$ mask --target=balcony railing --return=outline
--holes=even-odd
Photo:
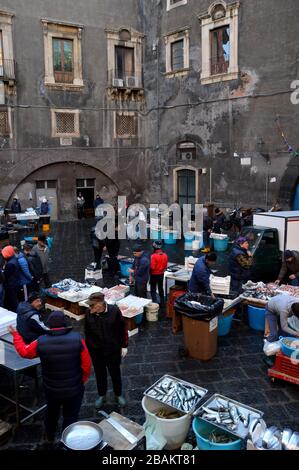
[[[15,80],[15,71],[16,65],[14,60],[8,59],[3,59],[1,60],[0,61],[0,80],[5,80],[3,81],[10,80]]]
[[[58,71],[54,71],[55,83],[59,83],[59,84],[63,83],[68,84],[72,84],[74,79],[74,75],[73,72]]]
[[[229,60],[223,60],[211,59],[211,75],[215,75],[224,74],[228,73],[229,65]]]
[[[142,75],[141,71],[135,72],[128,71],[128,72],[124,71],[120,71],[113,69],[108,71],[108,85],[112,87],[118,88],[137,89],[143,88]]]

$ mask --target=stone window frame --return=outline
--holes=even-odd
[[[13,12],[6,11],[0,10],[0,29],[2,32],[3,54],[3,60],[10,60],[14,61],[13,40],[12,23],[14,15],[15,16]],[[15,78],[15,69],[13,69],[13,74]]]
[[[198,18],[201,23],[202,62],[201,83],[202,85],[225,81],[236,80],[239,76],[238,51],[239,39],[238,41],[239,21],[239,14],[240,2],[238,1],[228,4],[222,0],[218,0],[211,4],[207,12],[201,14]],[[211,30],[229,25],[230,31],[230,61],[227,73],[211,75]],[[225,16],[218,19],[213,19],[213,13],[215,8],[221,5],[225,10]]]
[[[140,80],[139,86],[135,88],[143,88],[142,68],[143,62],[143,44],[144,34],[141,33],[129,27],[121,27],[117,29],[112,29],[106,28],[105,30],[107,41],[107,59],[108,81],[108,86],[112,86],[112,77],[108,75],[115,70],[115,46],[121,46],[135,49],[134,50],[134,72]],[[130,39],[126,40],[121,39],[121,34],[124,30],[130,32]]]
[[[171,4],[171,0],[167,0],[167,11],[169,11],[180,6],[186,5],[188,2],[188,0],[181,0],[173,4]]]
[[[167,78],[172,78],[178,76],[183,76],[187,75],[190,69],[190,36],[189,32],[191,27],[184,27],[170,33],[164,36],[165,46],[165,68],[166,70],[164,74]],[[171,44],[177,41],[184,39],[184,65],[183,69],[179,70],[172,70],[171,57]]]
[[[46,86],[66,90],[82,89],[84,87],[82,57],[82,33],[84,26],[80,24],[74,24],[46,19],[42,19],[43,28],[44,44],[45,75],[44,82]],[[73,70],[74,76],[73,83],[55,83],[53,57],[53,38],[57,38],[73,40]]]
[[[55,138],[61,138],[65,137],[76,138],[80,137],[80,125],[79,120],[80,110],[78,109],[73,110],[75,109],[54,108],[56,109],[51,109],[51,119],[52,137]],[[57,113],[72,114],[74,115],[74,122],[75,132],[71,133],[61,133],[57,132],[57,128],[56,115]]]
[[[116,110],[114,113],[114,139],[125,140],[138,138],[138,131],[139,127],[138,122],[138,115],[136,112],[132,111],[128,111]],[[119,135],[117,132],[117,114],[121,114],[119,113],[125,114],[125,115],[134,117],[135,121],[136,134],[134,135],[128,135],[130,134],[124,135]]]
[[[12,139],[13,137],[12,117],[12,108],[9,106],[2,106],[4,105],[0,106],[0,112],[7,112],[8,131],[9,132],[5,135],[0,135],[0,139],[4,139],[7,138]]]

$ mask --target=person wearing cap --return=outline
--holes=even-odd
[[[104,204],[104,200],[101,198],[100,194],[97,193],[96,195],[96,199],[94,201],[94,209],[96,209],[99,205]]]
[[[49,277],[49,249],[47,245],[47,239],[46,235],[42,234],[39,234],[37,244],[32,247],[31,254],[34,255],[38,255],[42,264],[43,270],[42,278],[45,286],[46,288],[50,287],[51,283]]]
[[[111,377],[115,396],[118,405],[122,407],[126,405],[126,401],[122,394],[122,384],[120,367],[122,358],[126,357],[128,344],[128,334],[126,324],[119,308],[115,305],[108,305],[105,301],[103,293],[93,293],[87,301],[90,307],[85,316],[85,332],[86,344],[92,360],[96,378],[99,397],[95,403],[96,408],[100,409],[106,400],[107,386],[107,368]]]
[[[11,207],[11,213],[13,214],[17,214],[22,212],[20,203],[17,196],[16,195],[13,199],[13,201]]]
[[[215,216],[213,220],[213,232],[219,234],[223,233],[221,231],[225,221],[225,217],[223,212],[220,208],[216,208],[215,211]]]
[[[40,215],[48,215],[49,211],[49,207],[47,199],[44,197],[42,200],[42,202],[40,208]]]
[[[28,344],[35,340],[41,335],[45,334],[48,329],[44,322],[45,315],[42,302],[41,297],[38,292],[34,292],[29,295],[28,300],[23,302],[19,303],[17,310],[17,329],[19,333],[22,337],[25,343]]]
[[[14,247],[10,245],[3,248],[1,254],[4,260],[4,288],[5,292],[4,303],[5,308],[13,312],[16,312],[18,306],[21,286],[22,276],[21,269],[19,265],[18,260],[15,254]]]
[[[147,253],[143,249],[141,245],[136,244],[133,248],[134,261],[132,269],[129,269],[129,272],[131,275],[134,274],[135,284],[134,288],[135,292],[135,296],[143,298],[147,298],[147,284],[149,280],[150,270],[150,261]]]
[[[294,251],[287,250],[284,254],[284,259],[278,278],[276,282],[277,285],[284,284],[290,284],[294,286],[299,286],[299,251]]]
[[[237,242],[232,251],[229,258],[229,270],[231,277],[231,290],[238,293],[242,291],[242,284],[247,282],[250,278],[251,272],[251,268],[253,264],[253,256],[249,249],[249,239],[245,237],[240,237]]]
[[[162,251],[162,241],[154,241],[153,244],[154,253],[151,255],[150,272],[150,277],[151,295],[153,303],[157,303],[157,295],[156,290],[158,285],[159,296],[160,298],[160,306],[163,307],[164,305],[164,290],[163,286],[164,280],[164,274],[167,268],[168,264],[168,258],[167,254]]]
[[[46,437],[48,441],[53,442],[54,441],[61,408],[63,416],[63,429],[77,421],[84,393],[84,386],[90,374],[91,366],[90,357],[86,345],[79,332],[72,331],[72,327],[67,326],[66,319],[62,311],[54,311],[49,315],[48,322],[49,329],[42,335],[32,342],[26,345],[21,335],[12,327],[7,328],[13,336],[14,346],[21,357],[31,359],[40,357],[44,391],[47,405],[45,417],[45,425]]]

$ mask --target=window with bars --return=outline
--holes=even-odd
[[[9,124],[8,110],[0,110],[0,135],[3,136],[9,136],[10,133]]]
[[[181,39],[172,43],[171,44],[171,70],[173,71],[180,70],[184,68],[184,39]]]
[[[52,137],[80,137],[79,126],[79,110],[52,110]]]
[[[137,118],[135,114],[134,113],[130,114],[124,113],[116,113],[115,126],[116,124],[116,131],[115,133],[117,138],[129,138],[136,137],[138,132],[137,125]]]

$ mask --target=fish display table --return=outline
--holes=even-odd
[[[25,359],[19,356],[19,355],[15,350],[14,346],[3,341],[0,341],[0,368],[4,369],[10,373],[13,377],[14,389],[14,399],[1,393],[0,392],[0,397],[14,404],[15,404],[15,412],[17,425],[23,423],[40,412],[45,409],[46,405],[43,405],[37,409],[33,409],[23,405],[20,403],[19,388],[19,381],[20,375],[25,373],[30,370],[34,370],[36,396],[38,397],[38,381],[37,368],[40,363],[40,358],[32,359]],[[20,415],[21,409],[25,410],[29,415],[21,419]]]

